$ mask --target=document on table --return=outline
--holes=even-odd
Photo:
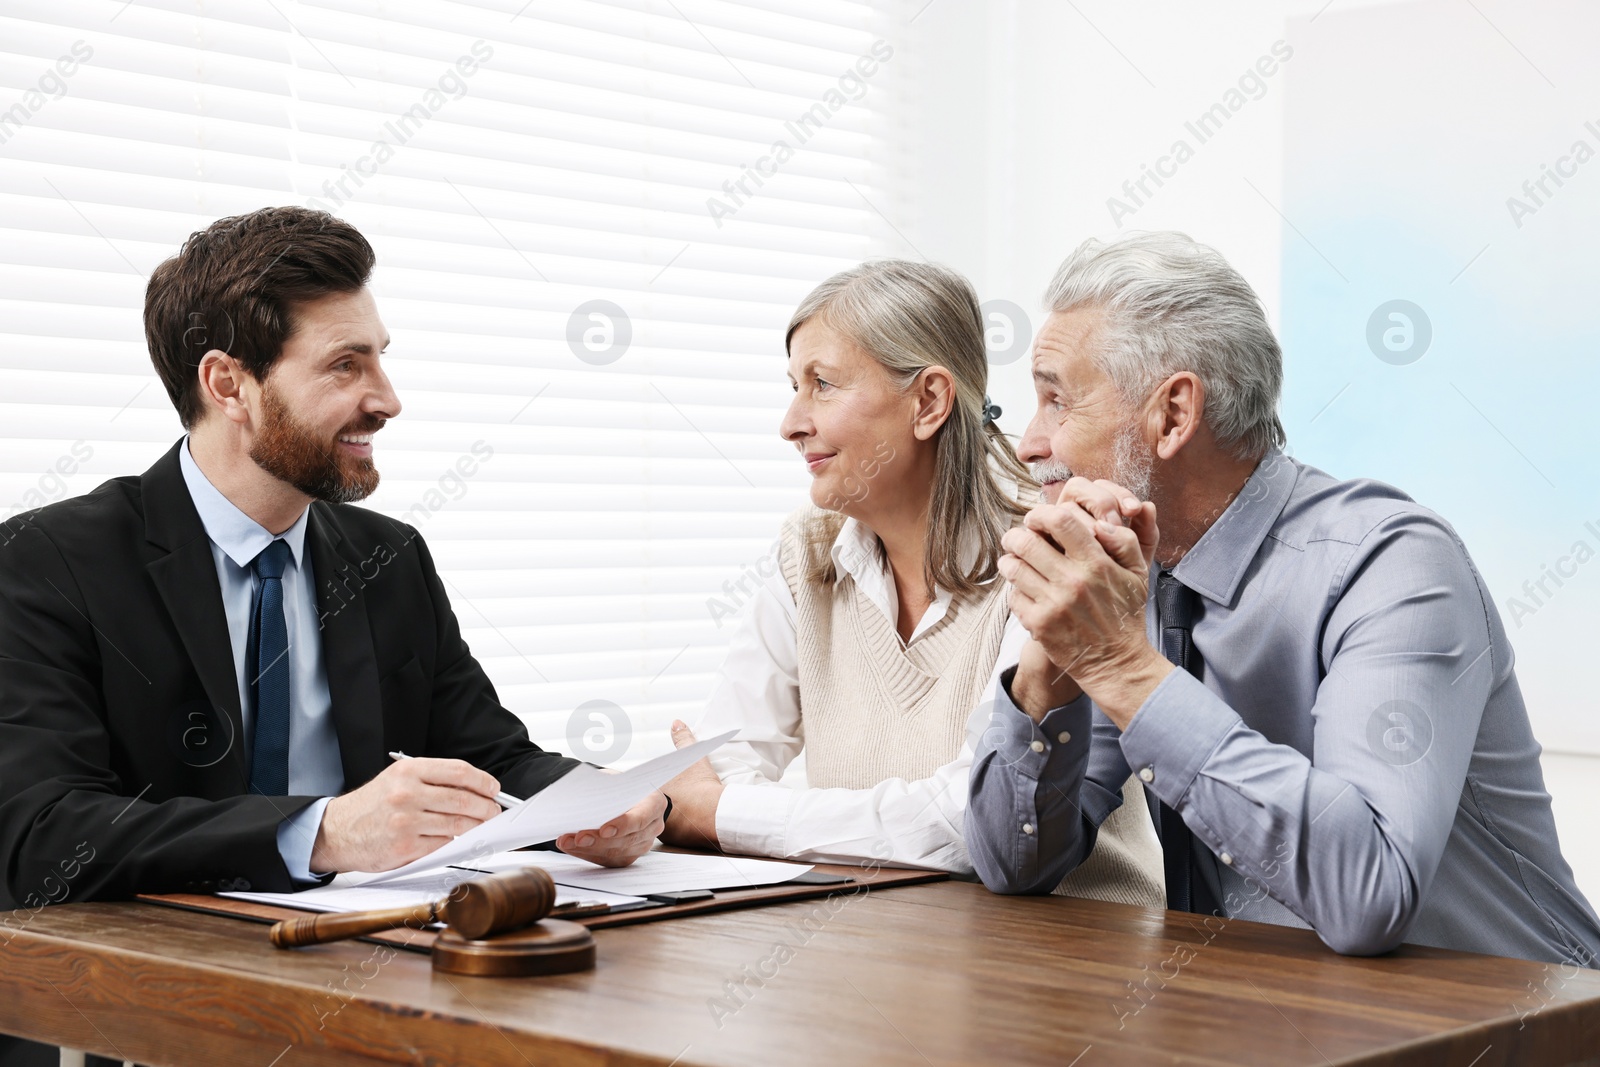
[[[729,731],[614,774],[582,764],[531,797],[473,828],[430,854],[394,870],[381,873],[352,873],[343,876],[349,885],[378,885],[444,866],[470,864],[506,850],[517,849],[556,838],[562,834],[596,828],[624,812],[733,737],[737,731]]]
[[[462,866],[437,868],[376,884],[355,884],[345,875],[338,876],[329,884],[295,893],[225,892],[221,896],[313,911],[340,912],[409,907],[445,898],[456,884],[489,875],[538,865],[550,874],[557,887],[556,906],[602,904],[614,908],[643,904],[648,894],[750,887],[786,883],[813,869],[810,865],[707,854],[684,854],[652,850],[625,868],[607,868],[559,852],[510,850]]]
[[[318,912],[347,912],[412,907],[445,899],[456,884],[483,877],[482,872],[470,869],[445,868],[424,872],[378,885],[353,885],[342,874],[326,885],[292,893],[248,892],[225,892],[217,895],[260,903]],[[647,903],[642,896],[568,887],[557,885],[555,907],[605,905],[613,908]]]
[[[559,887],[637,896],[704,889],[709,890],[743,888],[788,882],[812,870],[812,865],[709,854],[687,854],[651,850],[626,868],[606,868],[562,853],[513,851],[462,864],[490,874],[530,866],[543,867]]]

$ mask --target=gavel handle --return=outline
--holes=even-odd
[[[436,902],[406,908],[338,914],[326,913],[277,922],[271,929],[269,936],[273,945],[282,949],[319,944],[409,926],[419,929],[437,921],[439,906]]]

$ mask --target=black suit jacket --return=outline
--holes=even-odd
[[[114,479],[88,494],[14,518],[0,527],[0,908],[158,892],[293,888],[275,841],[279,824],[317,798],[248,795],[249,772],[231,644],[209,541],[184,483],[177,454],[182,440],[142,476]],[[388,765],[388,751],[462,759],[494,775],[516,796],[537,792],[578,763],[534,746],[520,721],[504,707],[465,643],[430,555],[414,528],[363,508],[312,503],[306,539],[316,584],[324,657],[346,791],[364,784]]]

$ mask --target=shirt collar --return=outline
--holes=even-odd
[[[1231,603],[1251,563],[1283,512],[1298,478],[1298,464],[1274,448],[1260,462],[1239,493],[1173,570],[1173,574],[1185,585],[1222,606]]]
[[[878,537],[869,527],[853,518],[847,517],[829,551],[837,573],[850,576],[861,590],[879,607],[892,624],[896,622],[898,608],[892,573],[884,558]],[[948,612],[953,598],[951,591],[936,585],[933,601],[911,635],[912,642],[942,620]],[[980,541],[975,531],[967,529],[962,538],[961,562],[969,574],[979,555]]]
[[[864,524],[847,516],[830,550],[831,557],[837,571],[848,574],[859,581],[863,575],[885,569],[886,565],[877,535]],[[967,529],[962,536],[961,562],[964,571],[969,573],[976,564],[980,548],[979,539],[975,531]],[[936,588],[936,594],[943,591]]]
[[[293,525],[281,534],[274,535],[244,513],[211,483],[192,457],[187,435],[179,451],[180,468],[191,498],[209,538],[240,568],[248,568],[272,540],[281,539],[287,543],[296,566],[301,567],[309,507],[304,510]]]
[[[880,544],[875,534],[857,519],[846,517],[829,551],[837,573],[849,575],[860,582],[865,575],[877,573],[884,565]]]

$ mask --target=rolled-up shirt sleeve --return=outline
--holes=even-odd
[[[1436,519],[1411,513],[1380,523],[1354,554],[1317,649],[1325,669],[1311,714],[1314,759],[1251,728],[1217,695],[1193,677],[1176,670],[1155,689],[1120,738],[1128,764],[1220,859],[1308,923],[1331,949],[1348,954],[1376,954],[1399,945],[1426,896],[1452,827],[1492,679],[1509,665],[1492,663],[1487,606],[1476,573],[1452,531]],[[1250,595],[1282,595],[1283,590],[1258,589]]]

